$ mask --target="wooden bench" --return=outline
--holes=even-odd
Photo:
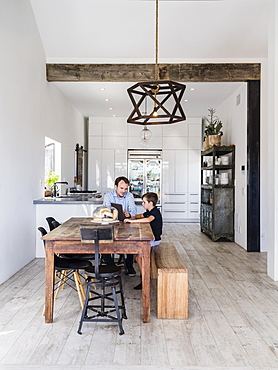
[[[162,319],[188,319],[188,271],[185,263],[181,260],[180,256],[173,243],[169,242],[162,242],[157,246],[152,248],[151,259],[151,276],[153,279],[157,279],[157,318]]]

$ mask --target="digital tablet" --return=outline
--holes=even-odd
[[[111,203],[111,206],[117,209],[118,211],[118,219],[119,221],[123,221],[126,218],[124,214],[122,205],[120,204],[115,203]]]

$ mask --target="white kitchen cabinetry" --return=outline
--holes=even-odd
[[[197,170],[198,166],[200,166],[200,150],[189,150],[188,153],[188,219],[194,219],[199,218],[200,214],[200,194],[198,189],[200,182],[200,171]]]
[[[117,149],[89,149],[89,171],[88,186],[90,190],[96,190],[105,193],[111,191],[114,187],[114,182],[116,177],[121,176],[126,176],[127,172],[127,164],[126,151]]]
[[[169,150],[167,149],[163,151],[163,195],[167,194],[186,193],[187,191],[187,150]]]
[[[127,150],[119,149],[115,149],[114,155],[115,157],[115,178],[119,177],[120,176],[126,176],[127,172]]]
[[[102,160],[102,150],[100,149],[95,149],[89,148],[88,155],[88,167],[89,165],[88,172],[89,173],[88,180],[88,186],[89,190],[97,190],[98,192],[102,192],[102,182],[101,184],[102,176],[101,170]]]
[[[163,174],[162,178],[163,184],[162,191],[163,189],[162,204],[162,211],[163,217],[165,221],[170,220],[185,221],[187,218],[187,156],[187,150],[167,150],[163,150]]]
[[[102,157],[101,170],[102,176],[101,174],[102,182],[102,193],[105,193],[110,191],[114,188],[115,170],[115,166],[114,149],[102,149]]]
[[[200,155],[202,142],[201,137],[201,119],[189,117],[186,121],[171,125],[159,125],[155,127],[149,127],[153,135],[148,149],[162,149],[162,187],[161,208],[164,221],[181,222],[199,222],[200,162]],[[143,149],[140,143],[140,133],[143,127],[136,125],[127,125],[125,117],[112,118],[104,117],[102,118],[90,118],[88,163],[89,167],[88,180],[89,189],[99,191],[104,194],[114,188],[114,179],[119,176],[127,176],[127,149]],[[138,210],[141,214],[144,208],[138,204]]]

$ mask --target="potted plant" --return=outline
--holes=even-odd
[[[59,179],[59,175],[58,175],[53,171],[50,169],[49,169],[47,174],[45,178],[45,184],[47,184],[48,189],[45,190],[45,196],[50,196],[51,192],[51,188],[54,184]]]
[[[223,133],[221,130],[223,126],[223,124],[219,117],[215,115],[216,110],[213,108],[209,108],[208,110],[209,112],[208,117],[204,117],[207,122],[204,132],[205,136],[204,145],[204,150],[208,149],[214,145],[219,146],[221,145],[221,135],[222,137]]]

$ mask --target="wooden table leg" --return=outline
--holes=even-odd
[[[150,321],[150,243],[148,242],[144,242],[142,248],[142,272],[141,270],[142,276],[142,301],[143,321],[145,323],[149,323]]]
[[[53,313],[54,293],[54,259],[53,246],[52,248],[53,243],[50,241],[46,241],[45,251],[46,255],[45,262],[45,323],[52,323],[53,321]]]

